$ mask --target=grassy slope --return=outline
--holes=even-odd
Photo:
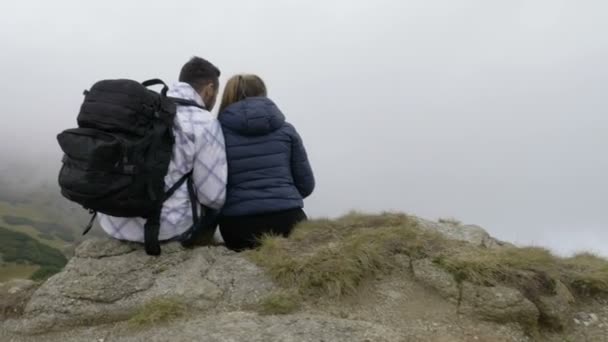
[[[13,279],[29,279],[40,267],[36,265],[23,265],[12,263],[8,263],[0,266],[0,282],[4,282]]]
[[[47,222],[49,219],[42,210],[38,210],[34,206],[26,204],[13,204],[6,202],[0,202],[0,225],[8,229],[18,232],[26,234],[36,240],[51,247],[56,248],[61,250],[66,247],[70,243],[56,238],[50,239],[41,237],[40,231],[31,225],[13,224],[5,221],[4,217],[6,216],[21,217],[33,221]]]
[[[43,205],[19,201],[13,203],[6,201],[0,201],[0,226],[6,229],[17,233],[21,233],[42,244],[51,248],[61,251],[65,250],[71,246],[78,233],[75,228],[67,226],[62,230],[62,234],[67,234],[68,236],[57,234],[48,234],[53,231],[55,219]],[[20,278],[29,278],[33,275],[46,277],[42,272],[47,270],[41,270],[37,273],[41,266],[26,263],[18,264],[13,263],[3,264],[0,263],[0,282]]]
[[[487,249],[460,242],[448,240],[437,234],[419,229],[415,221],[405,215],[387,214],[374,216],[351,214],[337,220],[313,220],[300,225],[289,240],[279,237],[265,237],[261,249],[247,252],[250,258],[265,269],[287,291],[297,293],[301,300],[308,301],[341,296],[355,293],[363,282],[379,274],[388,273],[399,266],[396,262],[396,255],[406,255],[413,260],[420,259],[430,259],[437,265],[452,273],[458,281],[467,281],[483,285],[501,284],[520,289],[526,296],[537,296],[552,292],[556,280],[562,280],[578,297],[589,297],[599,295],[608,295],[608,260],[589,254],[583,254],[568,258],[560,258],[541,248],[526,248],[506,247],[498,249]],[[286,309],[284,301],[279,297],[266,300],[266,312],[274,307],[279,311]]]
[[[13,274],[32,270],[32,266],[41,266],[30,277],[36,280],[44,279],[51,275],[60,271],[67,262],[67,258],[58,250],[41,243],[25,234],[6,229],[0,226],[0,254],[7,268],[2,273],[4,277],[8,277],[9,271]],[[16,265],[26,266],[20,270]]]

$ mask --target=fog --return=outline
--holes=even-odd
[[[120,77],[141,80],[158,77],[174,83],[181,65],[194,54],[209,59],[221,69],[223,82],[232,74],[243,72],[260,74],[268,84],[269,94],[303,136],[319,184],[314,195],[306,201],[306,211],[313,216],[336,216],[353,209],[373,212],[387,210],[402,211],[429,218],[454,217],[466,223],[479,224],[499,238],[523,244],[546,246],[564,254],[586,249],[608,255],[608,95],[608,1],[527,0],[523,1],[451,0],[298,1],[294,0],[236,1],[21,1],[0,3],[0,164],[9,165],[16,159],[28,161],[55,179],[61,155],[54,137],[60,130],[74,126],[83,90],[99,79]]]

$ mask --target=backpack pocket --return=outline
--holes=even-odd
[[[128,164],[127,148],[117,136],[93,129],[78,128],[65,131],[58,135],[58,141],[64,153],[63,166],[59,176],[59,182],[61,187],[76,196],[83,198],[101,198],[120,191],[131,184],[133,180],[132,174],[135,170],[135,166]]]
[[[83,169],[87,170],[110,171],[116,170],[126,159],[127,155],[126,147],[115,135],[109,134],[99,130],[83,128],[78,128],[65,131],[59,134],[57,138],[60,146],[64,153],[68,162],[79,165]]]

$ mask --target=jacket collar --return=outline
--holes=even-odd
[[[206,108],[206,106],[203,100],[200,95],[196,92],[194,88],[187,83],[181,82],[176,82],[170,89],[168,93],[169,96],[174,97],[195,101],[198,104]]]

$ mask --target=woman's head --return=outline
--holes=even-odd
[[[240,74],[232,77],[227,83],[225,87],[219,111],[222,112],[229,106],[235,103],[250,97],[263,97],[267,96],[267,90],[263,81],[259,76],[251,74]]]

